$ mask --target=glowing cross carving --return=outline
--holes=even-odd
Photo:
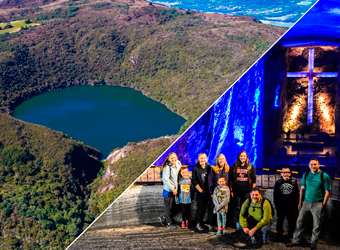
[[[287,72],[287,77],[299,77],[304,78],[308,77],[308,103],[307,108],[308,106],[307,117],[307,125],[311,125],[313,121],[313,77],[337,77],[339,73],[335,72],[313,72],[314,68],[314,49],[312,48],[310,49],[309,50],[309,72]]]

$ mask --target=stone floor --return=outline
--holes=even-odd
[[[78,250],[121,249],[262,249],[266,250],[279,249],[286,249],[285,244],[273,242],[271,238],[275,236],[274,233],[270,236],[269,244],[263,246],[260,237],[254,246],[239,232],[235,232],[236,229],[228,228],[227,235],[222,236],[218,236],[214,233],[205,232],[201,233],[197,232],[195,228],[171,230],[165,228],[158,225],[137,225],[135,226],[126,226],[117,228],[97,230],[89,230],[70,246],[66,249],[73,250]],[[324,239],[319,239],[318,249],[331,250],[340,249],[340,244],[328,241]],[[289,248],[293,250],[309,249],[308,236],[306,235],[307,240],[302,246]],[[290,242],[287,238],[285,243]]]

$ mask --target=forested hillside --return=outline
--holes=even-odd
[[[160,156],[177,137],[178,136],[167,136],[136,143],[130,143],[122,149],[118,149],[114,150],[105,162],[105,171],[103,170],[94,181],[91,185],[91,199],[89,202],[89,214],[97,214],[102,212],[143,172],[152,162]],[[113,159],[113,155],[117,156]]]
[[[6,114],[0,113],[0,228],[0,249],[7,249],[18,248],[23,249],[49,248],[49,247],[62,249],[94,219],[94,215],[86,214],[90,192],[88,187],[93,181],[102,166],[98,159],[99,155],[98,151],[78,142],[59,132],[40,126],[23,122],[10,117]]]
[[[265,25],[250,17],[238,17],[216,14],[207,14],[186,10],[177,10],[138,0],[106,0],[12,1],[8,0],[1,3],[5,8],[0,8],[0,23],[18,20],[28,20],[42,25],[25,28],[15,33],[0,35],[0,138],[0,213],[1,219],[0,248],[9,249],[64,248],[109,204],[145,170],[170,143],[168,139],[151,140],[137,146],[132,153],[101,170],[101,165],[98,161],[99,152],[71,139],[67,136],[43,127],[21,122],[7,115],[20,103],[37,94],[73,85],[88,84],[101,84],[125,86],[141,91],[145,95],[164,104],[173,111],[188,120],[182,131],[208,107],[284,32],[284,28]],[[117,178],[104,179],[107,170],[112,171]]]

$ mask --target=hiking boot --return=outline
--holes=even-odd
[[[172,230],[177,229],[177,226],[176,226],[172,224],[168,224],[166,227],[167,229],[171,229]]]
[[[166,220],[164,216],[160,216],[159,218],[160,222],[162,225],[162,226],[166,226]]]
[[[289,247],[299,246],[299,243],[295,243],[291,242],[292,243],[289,243],[284,246]]]
[[[197,223],[196,227],[199,231],[203,231],[205,229],[199,224],[201,223]]]
[[[181,225],[181,228],[184,229],[186,228],[186,225],[184,221],[183,221]]]
[[[222,229],[219,228],[217,232],[216,231],[216,235],[218,235],[218,236],[222,234]]]
[[[214,232],[215,231],[212,225],[207,226],[209,227],[209,232]]]
[[[185,228],[188,228],[189,227],[189,223],[188,220],[185,224]]]

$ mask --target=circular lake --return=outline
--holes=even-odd
[[[135,142],[167,135],[177,134],[181,126],[186,120],[172,112],[163,105],[145,96],[140,92],[129,88],[125,88],[117,86],[94,86],[86,85],[84,86],[75,86],[55,91],[47,92],[32,98],[24,102],[16,108],[13,114],[14,117],[24,121],[41,125],[46,126],[54,130],[63,132],[73,138],[97,149],[106,157],[115,147],[123,147],[129,142]]]

